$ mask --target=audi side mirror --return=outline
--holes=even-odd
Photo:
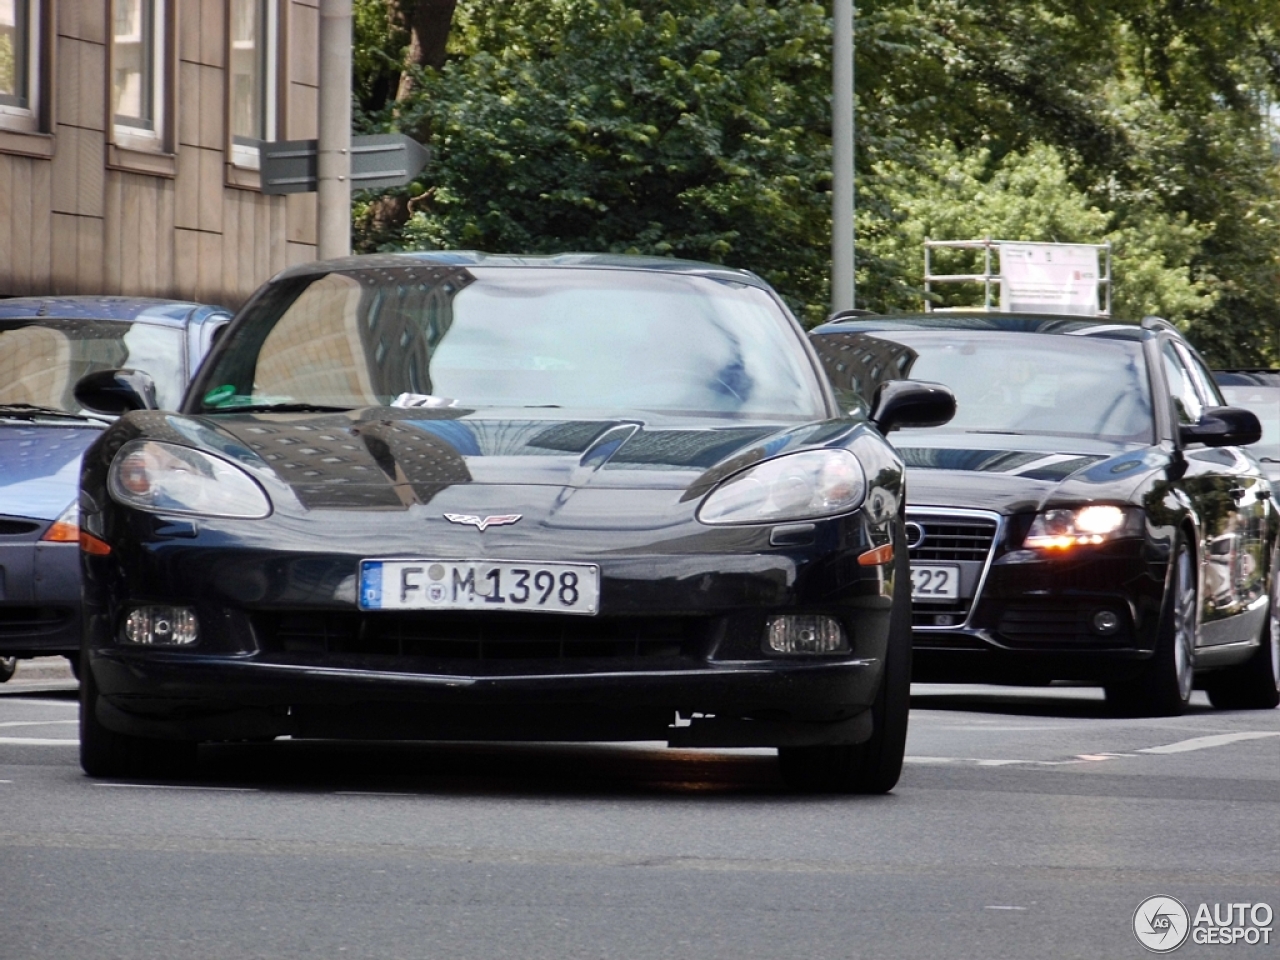
[[[1179,439],[1183,445],[1202,444],[1209,447],[1242,446],[1254,443],[1260,439],[1262,430],[1258,417],[1251,411],[1239,407],[1223,406],[1208,408],[1196,424],[1184,424],[1179,427]]]
[[[891,380],[880,384],[873,397],[869,417],[883,435],[902,427],[933,427],[945,425],[955,416],[956,400],[951,390],[942,384],[908,380]]]

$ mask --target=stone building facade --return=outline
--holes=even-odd
[[[237,307],[262,282],[285,266],[315,258],[316,194],[266,196],[259,191],[259,141],[312,138],[316,134],[318,0],[0,0],[0,296],[87,293],[178,297]]]

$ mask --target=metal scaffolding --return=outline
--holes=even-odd
[[[924,240],[924,287],[926,312],[942,312],[978,309],[971,307],[934,307],[932,295],[934,283],[977,283],[983,285],[983,303],[980,309],[988,312],[1002,309],[993,299],[993,293],[1004,281],[1001,270],[993,270],[993,251],[999,256],[1001,248],[1007,246],[1090,249],[1104,253],[1102,274],[1096,280],[1103,305],[1097,316],[1110,317],[1112,302],[1112,249],[1109,241],[1102,244],[1066,244],[995,240],[988,237],[980,240],[956,241]],[[969,249],[982,251],[984,264],[982,273],[962,274],[933,274],[932,251],[938,249]]]

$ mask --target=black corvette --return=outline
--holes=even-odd
[[[885,387],[867,415],[844,416],[800,328],[774,293],[754,275],[707,265],[620,257],[521,258],[449,253],[359,257],[290,269],[266,284],[230,324],[176,414],[145,409],[138,375],[125,372],[80,385],[81,401],[98,409],[128,410],[85,455],[81,507],[86,618],[81,711],[81,765],[93,776],[189,771],[202,741],[274,738],[661,739],[680,746],[777,745],[785,777],[800,787],[884,792],[898,780],[906,731],[911,642],[901,459],[881,435],[897,425],[945,422],[955,407],[949,391],[906,382]]]
[[[1259,463],[1242,448],[1260,436],[1256,415],[1226,405],[1199,357],[1171,325],[1153,318],[1134,324],[1076,318],[979,313],[853,318],[825,324],[811,335],[825,366],[849,405],[902,377],[938,381],[955,391],[959,413],[943,428],[905,430],[895,438],[909,478],[908,534],[913,580],[916,679],[941,681],[1096,681],[1125,713],[1174,714],[1184,709],[1198,680],[1219,707],[1272,708],[1280,699],[1280,637],[1268,617],[1268,605],[1280,602],[1273,573],[1278,513]]]

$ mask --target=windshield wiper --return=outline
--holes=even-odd
[[[304,413],[349,412],[352,407],[327,405],[299,402],[280,402],[282,403],[237,404],[207,409],[205,413],[242,413],[246,412],[255,413],[291,413],[295,412]]]
[[[963,432],[973,434],[1001,435],[1018,436],[1023,434],[1019,431],[989,429],[970,429]]]
[[[106,423],[111,422],[113,418],[98,414],[73,412],[45,406],[22,403],[0,404],[0,417],[5,417],[25,419],[34,419],[38,417],[79,420],[90,420]]]

